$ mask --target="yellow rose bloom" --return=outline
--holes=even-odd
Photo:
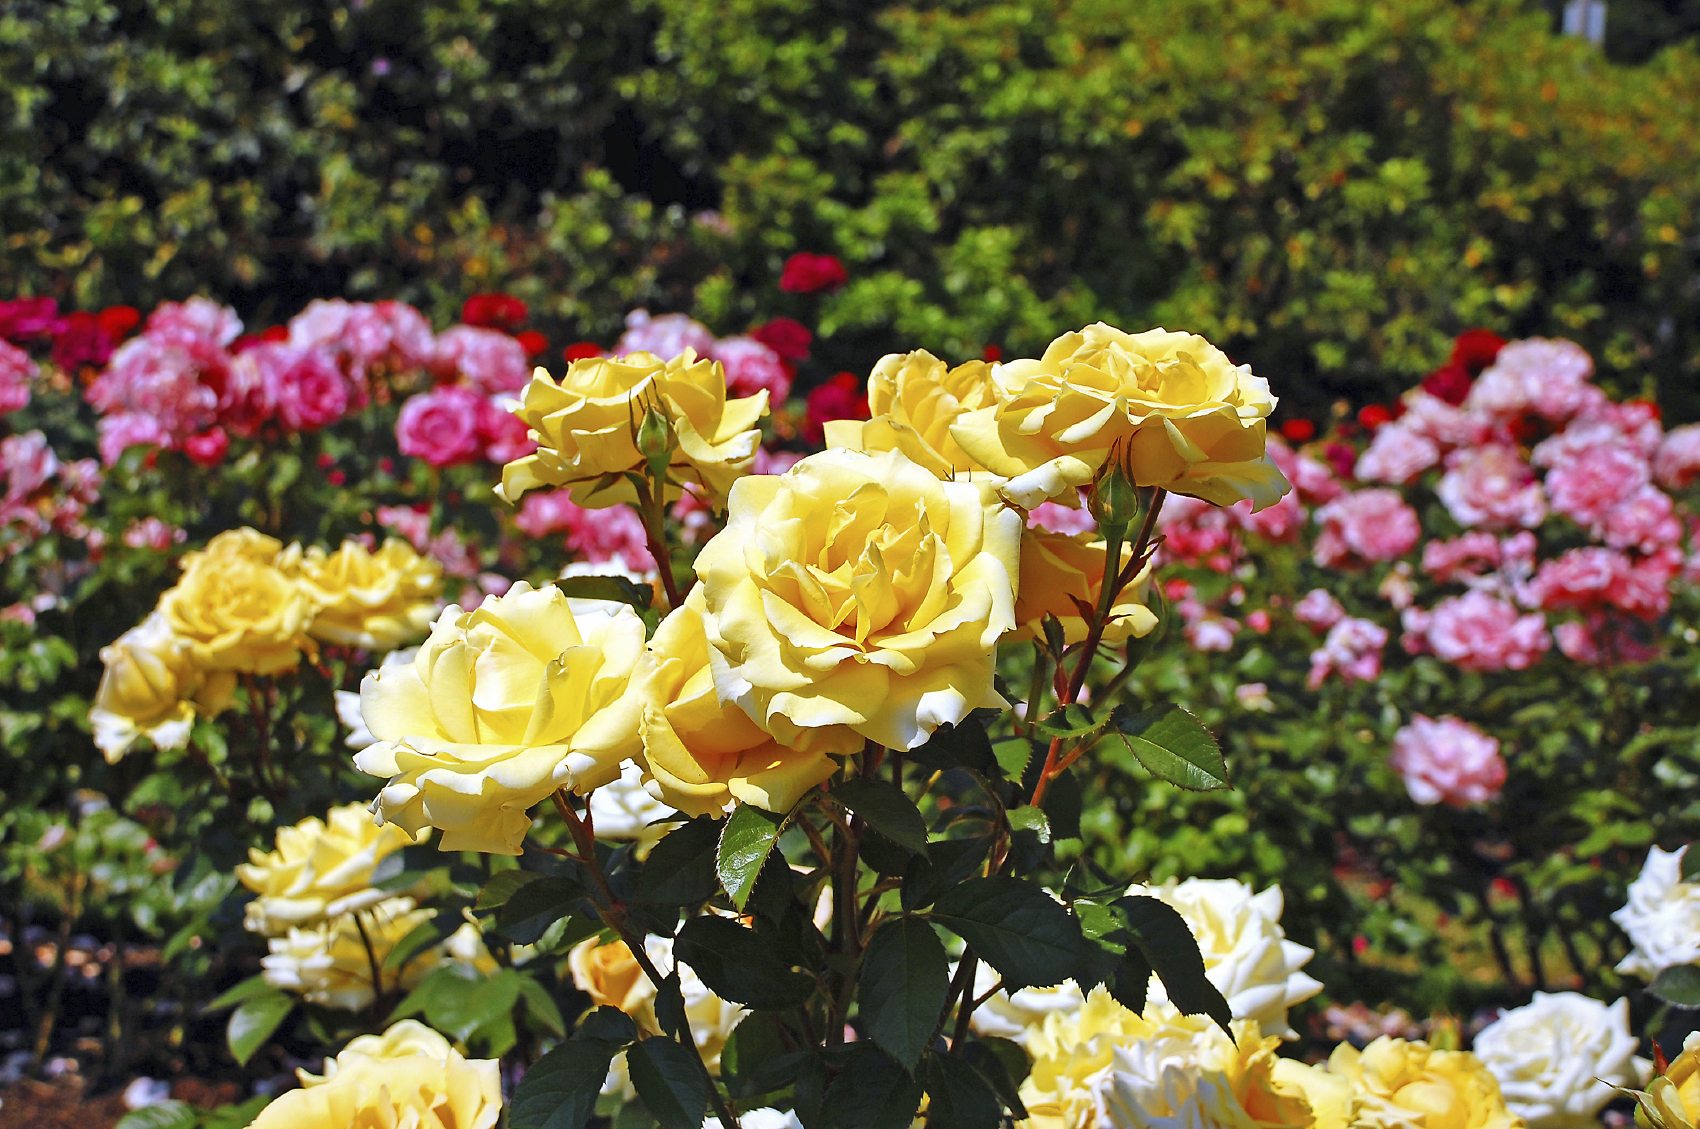
[[[733,481],[748,471],[761,440],[756,424],[768,411],[766,390],[746,398],[728,400],[723,366],[687,351],[671,360],[640,352],[618,357],[595,357],[572,362],[558,382],[540,368],[534,372],[515,414],[533,430],[539,450],[505,465],[498,494],[511,504],[529,489],[547,485],[568,487],[575,502],[594,509],[637,500],[625,473],[642,471],[646,463],[636,444],[636,425],[647,409],[663,414],[677,441],[668,472],[678,481],[699,483],[716,506],[725,498]]]
[[[1085,640],[1088,624],[1076,603],[1077,599],[1096,609],[1102,594],[1107,544],[1092,533],[1072,535],[1031,527],[1023,531],[1018,592],[1015,614],[1023,634],[1036,639],[1043,639],[1043,619],[1048,615],[1057,618],[1070,645]],[[1117,596],[1102,638],[1111,645],[1148,634],[1157,626],[1157,617],[1147,604],[1152,565],[1148,564]],[[1133,545],[1125,545],[1121,554],[1123,565],[1132,558]]]
[[[1654,1078],[1646,1091],[1626,1091],[1637,1097],[1635,1121],[1643,1129],[1693,1129],[1700,1124],[1700,1033],[1690,1033],[1684,1040],[1682,1052],[1669,1062],[1664,1073]]]
[[[381,1036],[364,1036],[353,1040],[318,1079],[304,1079],[304,1088],[286,1093],[267,1105],[250,1125],[250,1129],[495,1129],[502,1111],[500,1068],[497,1060],[470,1060],[457,1053],[442,1037],[406,1019]]]
[[[372,956],[376,957],[385,990],[410,988],[441,959],[441,951],[425,952],[395,971],[381,969],[385,957],[411,930],[435,917],[434,911],[417,907],[412,899],[391,897],[359,912],[301,927],[292,927],[268,939],[269,954],[261,959],[262,975],[268,984],[301,997],[307,1002],[353,1012],[369,1006],[374,998]],[[373,947],[370,955],[361,929]]]
[[[1304,1063],[1293,1059],[1280,1058],[1274,1060],[1272,1068],[1273,1085],[1279,1090],[1302,1097],[1308,1108],[1311,1120],[1300,1123],[1314,1129],[1349,1129],[1354,1124],[1356,1097],[1351,1082],[1346,1078],[1329,1072],[1324,1066]]]
[[[219,535],[201,552],[186,554],[180,581],[161,597],[159,609],[172,633],[187,643],[194,662],[205,669],[274,674],[298,665],[313,609],[306,595],[275,563],[281,546],[275,540],[248,528]]]
[[[732,489],[727,527],[704,546],[694,564],[703,589],[703,619],[715,689],[722,701],[733,702],[783,745],[850,754],[867,739],[898,749],[916,748],[940,726],[958,723],[975,707],[1006,705],[993,687],[994,647],[1013,626],[1021,521],[986,482],[945,482],[895,451],[877,455],[831,449],[804,459],[782,475],[744,477]]]
[[[568,956],[568,966],[574,985],[591,998],[593,1005],[614,1007],[630,1016],[648,1029],[659,1030],[653,1015],[653,1005],[657,992],[625,941],[617,939],[608,942],[592,936],[574,946]]]
[[[805,793],[832,775],[837,765],[807,730],[794,747],[777,741],[734,704],[721,702],[715,691],[703,618],[705,603],[700,585],[658,627],[632,683],[643,704],[640,731],[643,761],[658,797],[673,808],[693,815],[726,813],[737,802],[749,803],[768,811],[787,813]]]
[[[1094,482],[1116,444],[1126,444],[1126,468],[1137,485],[1163,488],[1225,506],[1250,497],[1257,509],[1274,503],[1291,487],[1266,453],[1266,421],[1276,403],[1266,384],[1198,335],[1157,329],[1135,334],[1097,323],[1055,339],[1041,358],[1011,361],[997,367],[998,403],[966,412],[949,431],[969,457],[1009,480],[1005,495],[1026,509]]]
[[[1403,1129],[1414,1124],[1421,1129],[1522,1129],[1526,1122],[1506,1109],[1497,1081],[1481,1062],[1469,1052],[1437,1050],[1420,1041],[1410,1041],[1383,1036],[1360,1051],[1346,1043],[1337,1047],[1329,1059],[1328,1070],[1349,1080],[1358,1096],[1356,1123],[1369,1129]]]
[[[274,851],[249,850],[250,863],[236,866],[235,873],[240,882],[259,896],[246,907],[244,927],[253,932],[269,935],[369,907],[392,895],[371,887],[372,875],[382,860],[418,840],[394,825],[378,826],[367,806],[355,803],[333,808],[323,820],[315,816],[276,831]]]
[[[204,675],[194,664],[188,643],[174,635],[163,615],[156,612],[99,651],[105,667],[89,716],[94,741],[109,764],[118,762],[137,741],[145,737],[160,749],[178,749],[187,744],[197,707],[214,714],[229,702],[234,678],[226,672]]]
[[[868,381],[870,420],[838,420],[825,423],[827,446],[872,452],[897,450],[941,478],[987,469],[967,454],[950,434],[950,427],[963,413],[995,404],[995,390],[991,366],[983,361],[972,361],[953,367],[922,349],[908,354],[891,354],[878,361]]]
[[[556,587],[536,589],[520,581],[506,595],[489,597],[473,612],[450,605],[433,625],[431,634],[411,658],[393,657],[362,681],[361,713],[376,742],[355,755],[360,770],[389,778],[376,803],[380,818],[416,832],[429,825],[444,831],[439,848],[517,855],[531,821],[527,810],[561,787],[582,793],[618,777],[621,762],[637,753],[638,703],[625,690],[646,642],[643,622],[626,604],[570,599]]]
[[[426,631],[441,604],[442,571],[437,561],[421,556],[407,543],[391,537],[375,554],[351,539],[330,553],[318,545],[304,550],[294,545],[283,555],[284,570],[295,577],[316,609],[307,632],[322,642],[388,652],[414,641]]]

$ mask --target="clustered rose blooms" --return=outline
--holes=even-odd
[[[1439,803],[1460,808],[1487,803],[1497,798],[1506,778],[1506,765],[1499,752],[1499,742],[1471,725],[1454,717],[1431,718],[1417,713],[1394,737],[1391,766],[1402,776],[1413,802],[1426,805]]]

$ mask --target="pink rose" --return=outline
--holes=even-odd
[[[487,399],[481,403],[478,424],[479,438],[484,447],[484,458],[489,462],[503,464],[532,453],[538,448],[527,425],[513,413],[507,400]]]
[[[1479,589],[1440,601],[1426,617],[1424,648],[1435,656],[1462,669],[1476,671],[1522,670],[1532,665],[1551,647],[1544,617],[1538,613],[1521,614],[1511,602]]]
[[[1653,475],[1660,485],[1673,490],[1684,488],[1700,477],[1700,424],[1689,424],[1671,430],[1663,439],[1653,458]]]
[[[1421,526],[1416,513],[1395,490],[1369,489],[1343,495],[1318,509],[1317,518],[1322,527],[1313,550],[1314,560],[1323,567],[1336,567],[1392,560],[1412,550],[1421,536]]]
[[[1574,548],[1541,565],[1530,588],[1531,599],[1544,610],[1576,609],[1586,611],[1610,608],[1644,619],[1656,618],[1668,609],[1670,600],[1669,584],[1678,571],[1680,556],[1672,552],[1655,554],[1636,562],[1620,551],[1598,547]]]
[[[31,396],[31,385],[37,371],[36,366],[29,356],[19,349],[0,339],[0,416],[22,409],[29,403]]]
[[[1317,588],[1310,591],[1294,605],[1294,616],[1297,621],[1315,631],[1326,631],[1346,617],[1345,607],[1326,589]]]
[[[1045,501],[1028,512],[1026,523],[1028,527],[1064,534],[1073,535],[1094,531],[1096,523],[1084,506],[1071,508],[1054,501]]]
[[[174,437],[167,433],[158,420],[151,416],[135,412],[124,412],[102,418],[98,425],[98,446],[102,463],[108,466],[115,464],[127,449],[133,446],[168,447],[174,445]]]
[[[1586,352],[1570,341],[1529,339],[1510,343],[1499,352],[1493,364],[1477,378],[1465,402],[1464,409],[1509,421],[1531,413],[1555,423],[1566,421],[1584,408],[1598,392],[1588,383],[1594,366]]]
[[[1382,653],[1388,639],[1388,632],[1379,625],[1361,618],[1345,617],[1336,622],[1329,630],[1322,647],[1312,652],[1306,684],[1309,689],[1316,690],[1332,675],[1337,675],[1344,681],[1373,681],[1381,676]]]
[[[1455,452],[1447,458],[1447,468],[1436,488],[1437,495],[1460,526],[1491,529],[1530,528],[1538,526],[1546,517],[1546,502],[1533,471],[1514,447],[1494,444]]]
[[[792,381],[791,373],[781,356],[767,345],[752,337],[734,337],[717,340],[707,355],[724,366],[729,396],[745,397],[766,389],[773,404],[782,403],[789,394]]]
[[[1420,433],[1415,425],[1401,419],[1378,429],[1369,447],[1358,460],[1353,474],[1359,481],[1405,484],[1440,462],[1441,448],[1432,438]]]
[[[715,346],[715,337],[705,326],[684,314],[671,314],[653,317],[644,308],[629,312],[626,319],[626,330],[614,347],[613,354],[620,355],[644,351],[668,360],[690,350],[700,357],[710,357]]]
[[[261,409],[260,415],[274,417],[290,432],[317,430],[342,418],[350,408],[349,384],[330,353],[322,348],[305,348],[282,343],[267,342],[255,346],[240,355],[233,366],[233,382],[252,386],[254,403]]]
[[[222,427],[214,427],[186,438],[182,445],[184,451],[193,462],[204,467],[212,467],[222,462],[228,452],[230,441],[228,434]]]
[[[446,382],[463,382],[486,395],[518,391],[527,383],[531,370],[524,347],[515,338],[493,329],[464,325],[449,328],[436,338],[431,370],[438,380]]]
[[[179,340],[185,338],[202,338],[222,347],[228,347],[242,331],[242,322],[234,310],[205,297],[193,297],[182,303],[167,302],[156,308],[148,317],[144,326],[143,334],[167,340]]]
[[[1664,547],[1675,546],[1683,537],[1682,525],[1675,514],[1673,500],[1652,484],[1643,484],[1607,511],[1590,531],[1612,548],[1633,548],[1645,553],[1653,553]]]
[[[1272,437],[1268,440],[1267,449],[1272,460],[1292,484],[1298,499],[1308,505],[1317,505],[1331,500],[1344,491],[1345,487],[1328,464],[1309,455],[1297,452],[1281,439]]]
[[[441,467],[474,461],[480,457],[482,449],[478,425],[484,399],[469,389],[458,386],[446,386],[413,396],[403,405],[396,427],[398,448],[402,454],[423,459],[432,466]]]
[[[1553,466],[1545,480],[1554,510],[1586,528],[1603,520],[1607,512],[1650,481],[1651,474],[1647,462],[1626,445],[1612,443],[1586,447]]]
[[[1418,713],[1395,734],[1390,763],[1403,779],[1413,802],[1423,805],[1441,803],[1458,808],[1491,802],[1497,798],[1508,774],[1496,740],[1470,724],[1450,716],[1434,719]]]
[[[1557,626],[1554,632],[1558,648],[1568,658],[1580,664],[1596,666],[1610,666],[1627,663],[1646,663],[1657,657],[1658,651],[1643,634],[1639,634],[1623,618],[1593,611],[1582,621],[1568,621]]]

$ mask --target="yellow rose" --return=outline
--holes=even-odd
[[[249,863],[236,866],[235,873],[244,886],[260,895],[246,907],[245,927],[253,932],[269,935],[369,907],[392,895],[371,887],[372,875],[382,860],[417,840],[394,825],[379,826],[365,805],[354,803],[332,809],[324,820],[314,816],[277,831],[274,850],[267,852],[251,847]]]
[[[162,749],[182,748],[187,743],[197,707],[214,714],[228,704],[234,678],[227,673],[202,674],[192,660],[189,644],[174,635],[162,614],[156,612],[99,652],[105,667],[89,717],[94,740],[109,763],[116,763],[143,736]]]
[[[219,535],[201,552],[186,554],[180,581],[161,597],[159,609],[172,633],[187,643],[195,663],[205,669],[274,674],[298,665],[313,608],[306,595],[275,563],[280,548],[276,541],[248,528]]]
[[[1275,405],[1266,381],[1237,366],[1201,336],[1157,329],[1135,334],[1097,323],[1055,339],[1041,358],[1012,361],[997,367],[998,403],[966,412],[949,431],[968,456],[1009,480],[1005,495],[1026,508],[1092,483],[1117,444],[1127,444],[1126,466],[1137,485],[1160,487],[1225,506],[1249,497],[1258,509],[1276,502],[1290,487],[1266,452],[1266,421]]]
[[[1085,640],[1088,625],[1075,601],[1080,600],[1095,609],[1102,594],[1107,543],[1091,534],[1068,535],[1030,526],[1023,533],[1020,563],[1020,576],[1015,614],[1024,634],[1042,640],[1044,619],[1048,614],[1059,620],[1066,641],[1071,644]],[[1152,567],[1148,564],[1117,596],[1102,639],[1112,644],[1149,634],[1157,625],[1157,617],[1146,604]],[[1133,546],[1126,545],[1121,555],[1124,566],[1132,558]]]
[[[659,626],[634,679],[633,690],[643,703],[640,732],[644,761],[659,797],[671,807],[692,815],[725,813],[738,801],[775,812],[788,812],[803,794],[829,777],[837,766],[806,730],[794,747],[777,741],[734,704],[721,702],[716,695],[703,621],[704,591],[699,585]]]
[[[732,490],[727,527],[702,549],[695,566],[703,588],[703,618],[715,688],[721,699],[735,704],[783,744],[833,753],[852,753],[867,739],[902,750],[922,745],[939,726],[958,723],[973,708],[1005,704],[992,685],[995,644],[1014,624],[1014,590],[1022,522],[987,483],[943,481],[897,452],[874,455],[833,449],[804,459],[782,475],[745,477]]]
[[[284,557],[284,568],[297,578],[316,610],[308,630],[311,636],[324,642],[387,652],[411,642],[425,632],[441,603],[442,572],[437,561],[421,556],[407,543],[391,538],[375,554],[356,541],[345,541],[334,553],[317,546],[303,550],[293,545]]]
[[[1646,1091],[1624,1091],[1637,1097],[1635,1120],[1642,1129],[1693,1129],[1700,1124],[1700,1033],[1691,1033],[1685,1037],[1682,1052],[1669,1062],[1664,1073],[1653,1079]]]
[[[569,952],[568,967],[575,986],[591,998],[593,1005],[615,1007],[649,1029],[659,1030],[653,1015],[653,1003],[658,993],[624,940],[605,941],[593,937],[580,942]]]
[[[1360,1051],[1345,1043],[1337,1047],[1330,1058],[1327,1069],[1350,1080],[1358,1098],[1357,1124],[1374,1129],[1402,1129],[1415,1123],[1420,1129],[1522,1129],[1526,1122],[1506,1109],[1497,1081],[1477,1057],[1467,1052],[1437,1050],[1420,1041],[1409,1041],[1383,1036]]]
[[[1303,1063],[1293,1059],[1274,1059],[1272,1070],[1273,1085],[1279,1090],[1300,1096],[1308,1107],[1311,1120],[1300,1123],[1314,1129],[1348,1129],[1354,1122],[1355,1095],[1350,1081],[1342,1076],[1330,1073],[1323,1066]]]
[[[951,436],[949,427],[962,413],[995,404],[995,388],[989,363],[974,360],[951,368],[925,350],[886,356],[877,363],[869,378],[868,394],[871,419],[828,421],[824,428],[828,446],[870,452],[897,450],[941,478],[987,469],[969,456]]]
[[[410,1021],[401,1021],[381,1037],[365,1036],[356,1039],[330,1064],[323,1079],[304,1079],[304,1088],[286,1093],[269,1104],[250,1125],[250,1129],[495,1129],[502,1111],[500,1068],[497,1060],[468,1060],[438,1035]]]
[[[269,954],[260,960],[265,982],[315,1004],[353,1012],[369,1006],[374,998],[372,962],[375,956],[384,990],[410,988],[441,960],[441,950],[424,953],[394,971],[381,968],[386,957],[411,931],[434,917],[434,911],[417,907],[412,899],[392,897],[361,911],[299,927],[291,927],[268,939]]]
[[[717,506],[725,497],[733,481],[748,471],[761,439],[755,424],[767,413],[767,391],[728,401],[723,367],[689,351],[668,360],[643,352],[609,358],[589,358],[572,363],[557,383],[540,368],[534,373],[515,414],[531,428],[540,446],[537,452],[506,464],[498,494],[511,503],[528,490],[545,485],[568,487],[575,502],[594,508],[634,502],[637,496],[624,474],[641,471],[646,463],[636,444],[635,428],[648,408],[663,415],[676,437],[669,477],[700,484]]]
[[[602,601],[569,599],[556,587],[536,589],[521,581],[504,596],[486,598],[474,612],[451,606],[437,619],[427,640],[410,659],[393,657],[362,681],[360,711],[376,742],[355,755],[361,771],[390,778],[377,800],[379,818],[415,832],[429,825],[442,829],[441,850],[470,850],[517,855],[530,822],[527,810],[561,788],[584,792],[618,777],[621,761],[637,754],[637,700],[624,692],[644,646],[645,626],[630,606]]]

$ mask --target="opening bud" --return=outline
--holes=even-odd
[[[1127,465],[1128,446],[1125,440],[1113,446],[1099,476],[1094,483],[1088,497],[1088,508],[1103,534],[1108,537],[1114,534],[1119,540],[1138,517],[1141,507],[1140,492]]]

